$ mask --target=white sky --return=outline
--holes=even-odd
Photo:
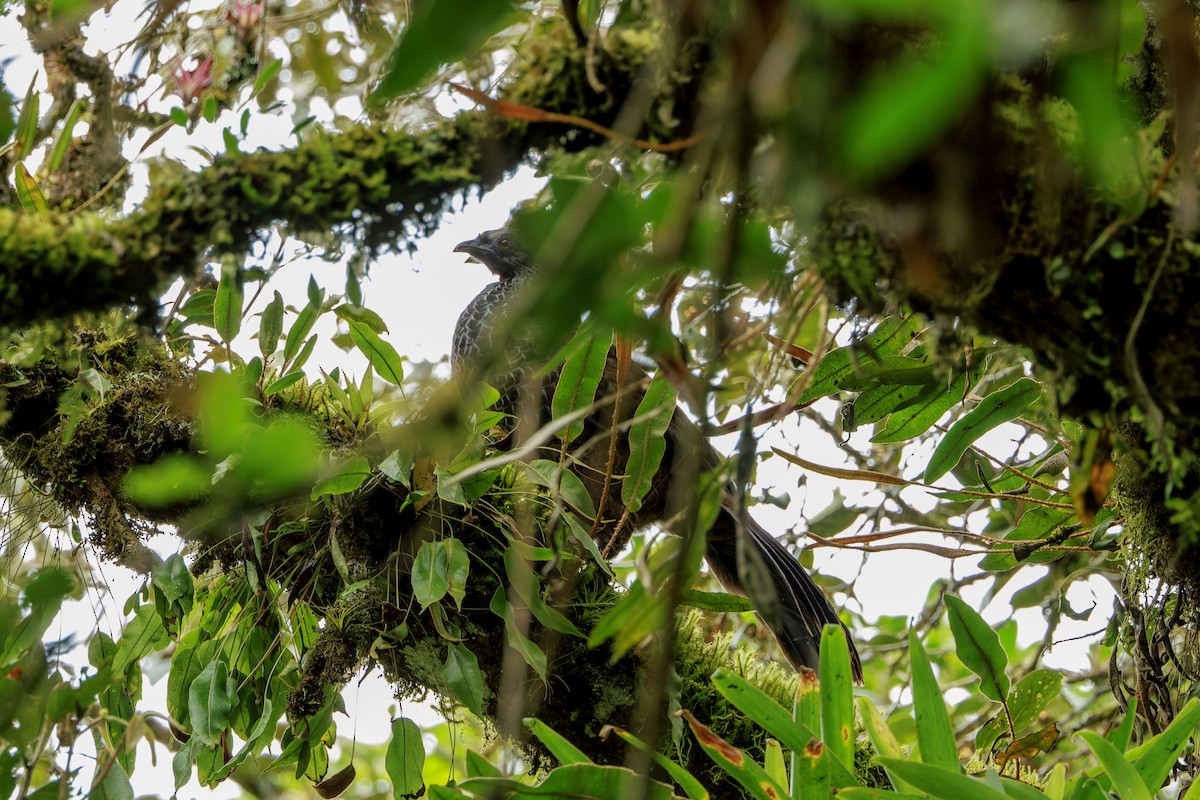
[[[535,194],[541,183],[527,167],[482,199],[471,199],[462,210],[448,216],[437,233],[419,244],[416,254],[386,256],[373,265],[364,288],[364,303],[387,321],[391,343],[411,360],[439,361],[447,355],[457,313],[492,278],[486,270],[451,252],[454,244],[505,223],[513,206]],[[854,552],[821,550],[816,553],[816,569],[854,582],[856,598],[868,620],[883,615],[915,615],[921,610],[932,583],[950,571],[946,559],[920,552],[894,551],[864,560]],[[338,719],[339,735],[369,741],[386,741],[392,713],[402,713],[425,725],[439,718],[429,707],[409,702],[398,712],[391,691],[375,673],[359,685],[352,683],[344,693],[352,720]],[[777,457],[759,466],[760,486],[791,494],[792,502],[787,510],[763,504],[754,513],[771,530],[782,531],[819,512],[831,502],[835,481],[809,474],[804,487],[797,488],[802,472]],[[201,122],[192,134],[176,128],[143,154],[136,154],[144,134],[125,153],[139,164],[129,202],[135,204],[144,187],[144,163],[154,154],[166,151],[200,169],[207,160],[187,146],[203,146],[215,153],[223,152],[222,128],[237,128],[237,113],[228,112],[212,124]],[[64,623],[89,632],[106,607],[100,628],[116,638],[120,607],[141,581],[115,566],[104,567],[113,594],[102,601],[94,597],[68,607]],[[770,428],[761,441],[760,452],[775,445],[823,465],[845,464],[845,452],[810,420]],[[0,55],[6,86],[20,99],[32,76],[44,88],[39,59],[30,57],[24,34],[12,13],[0,19]],[[302,305],[310,274],[332,294],[344,290],[345,266],[313,259],[284,268],[259,299],[259,311],[274,289],[279,289],[288,304]],[[1058,637],[1078,636],[1103,628],[1111,613],[1113,589],[1098,576],[1072,586],[1069,597],[1077,608],[1097,603],[1090,620],[1063,622]],[[323,338],[306,371],[316,377],[318,366],[361,375],[366,361],[327,344],[335,322],[330,314],[315,331]],[[292,145],[291,118],[255,116],[242,150]],[[157,767],[143,751],[133,780],[137,792],[169,795],[173,787],[169,757],[160,751]],[[110,15],[97,14],[95,28],[118,41],[127,40],[140,4],[121,1]],[[981,612],[997,625],[1013,614],[1007,603],[1013,592],[1045,574],[1045,567],[1027,568]],[[1090,639],[1059,645],[1043,659],[1048,666],[1079,669],[1086,665]],[[1022,646],[1040,639],[1045,630],[1040,608],[1017,611]],[[1016,435],[1016,427],[1007,425],[990,434],[981,444],[995,454],[1008,454]],[[147,683],[141,707],[165,710],[165,679]],[[867,484],[836,483],[851,504],[864,497],[877,503],[883,497]],[[223,786],[215,793],[192,784],[179,797],[237,797],[236,786]],[[931,450],[925,447],[910,456],[905,474],[920,473]],[[869,449],[870,426],[852,436],[847,447]],[[173,96],[159,100],[160,89],[146,98],[159,111],[181,102]],[[983,585],[964,590],[966,602],[977,605],[985,594]],[[958,576],[975,572],[974,559],[963,559],[953,566]],[[920,490],[905,490],[914,504],[935,502]],[[246,324],[245,351],[258,352],[247,336],[258,324]],[[154,542],[167,554],[179,546],[177,541]],[[340,103],[338,111],[356,118],[360,109]],[[832,413],[832,400],[819,403],[813,413]],[[316,103],[311,111],[328,118],[328,108]],[[732,447],[734,436],[716,444]],[[333,770],[345,764],[334,755]],[[922,541],[940,542],[932,535]]]

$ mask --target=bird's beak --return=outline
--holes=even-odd
[[[464,241],[460,243],[453,248],[453,252],[457,252],[466,253],[469,257],[468,262],[477,262],[479,256],[485,252],[486,248],[480,243],[478,238],[470,240]]]

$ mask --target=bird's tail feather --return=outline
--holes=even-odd
[[[732,511],[724,509],[708,537],[706,560],[714,574],[726,589],[741,594],[749,594],[765,613],[764,620],[773,631],[783,651],[793,666],[817,669],[819,662],[819,643],[824,624],[837,624],[845,630],[855,681],[862,682],[861,662],[849,632],[837,616],[828,599],[787,548],[748,515],[744,518],[748,546],[752,547],[769,581],[754,580],[752,576],[758,570],[751,564],[739,571],[735,522]],[[746,591],[743,587],[770,583],[762,588],[774,596],[763,596],[758,590]]]

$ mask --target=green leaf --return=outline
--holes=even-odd
[[[88,797],[100,800],[134,800],[135,795],[126,770],[121,763],[118,755],[106,747],[100,728],[95,726],[92,730],[94,744],[97,754],[97,774],[103,769],[103,776],[99,783],[89,792]],[[28,795],[31,800],[41,800],[37,797],[41,791]],[[68,793],[55,791],[54,796],[63,796]]]
[[[403,383],[403,369],[402,360],[395,348],[389,343],[383,340],[368,324],[354,320],[348,320],[351,338],[360,351],[365,355],[380,377],[396,385]]]
[[[518,626],[511,605],[507,602],[503,589],[499,587],[494,594],[489,606],[491,611],[504,619],[507,633],[509,646],[518,652],[526,662],[539,676],[545,682],[547,674],[547,657],[540,647],[526,636]]]
[[[35,145],[40,108],[40,94],[34,90],[36,77],[31,80],[29,88],[22,104],[16,125],[14,146],[11,157],[15,160],[23,159],[30,153]]]
[[[470,564],[467,549],[460,539],[453,537],[448,537],[441,540],[441,545],[447,552],[447,570],[448,592],[454,600],[457,607],[461,610],[462,602],[465,598]]]
[[[448,645],[447,655],[443,668],[443,678],[456,699],[477,717],[482,717],[482,705],[485,694],[485,686],[477,658],[473,652],[462,644],[453,642]]]
[[[217,296],[212,306],[212,315],[218,336],[226,343],[233,342],[241,330],[241,308],[246,299],[241,289],[242,273],[237,264],[228,263],[221,266],[221,283],[217,283]]]
[[[939,33],[932,53],[918,53],[878,71],[847,105],[839,139],[849,171],[862,180],[872,179],[904,164],[932,142],[946,127],[963,113],[983,85],[991,48],[988,20],[980,3],[961,3],[956,17]]]
[[[442,544],[443,539],[438,541],[427,541],[421,545],[413,565],[410,578],[416,599],[423,609],[445,597],[449,590],[449,551]]]
[[[21,207],[28,216],[46,217],[49,213],[48,204],[35,178],[29,174],[22,162],[18,162],[15,168],[14,179],[14,185]]]
[[[965,666],[981,678],[980,690],[987,698],[1000,703],[1007,703],[1010,682],[1006,673],[1007,656],[996,632],[978,613],[955,595],[947,594],[943,596],[946,604],[951,629],[955,639],[957,655]]]
[[[923,479],[925,483],[933,483],[952,469],[966,451],[979,437],[1001,424],[1015,419],[1041,395],[1041,385],[1029,378],[1021,378],[1010,386],[988,395],[973,409],[956,422],[939,443],[928,465]]]
[[[757,800],[776,800],[787,795],[786,791],[773,780],[767,772],[743,751],[730,744],[697,719],[685,709],[682,713],[696,740],[713,761],[737,781],[748,794]],[[825,780],[828,785],[828,768],[825,769]],[[823,795],[811,795],[801,794],[805,797],[815,797]],[[830,796],[827,789],[824,797]]]
[[[1013,724],[1018,734],[1038,719],[1042,711],[1061,693],[1062,683],[1062,674],[1054,670],[1038,669],[1029,673],[1012,688],[1008,698],[1008,708],[1011,715]],[[1005,715],[1002,711],[981,727],[976,736],[975,744],[977,751],[990,751],[999,738],[1008,734],[1008,725]]]
[[[976,386],[986,371],[987,360],[986,353],[976,352],[971,371],[959,371],[949,386],[936,382],[928,384],[912,397],[898,400],[895,408],[891,410],[884,425],[871,438],[872,443],[895,443],[909,440],[925,433],[949,410],[965,400],[968,386]],[[871,420],[875,410],[863,401],[868,393],[864,393],[855,405],[862,425]]]
[[[536,485],[543,486],[559,493],[566,502],[588,517],[595,518],[597,512],[592,499],[581,479],[575,473],[565,469],[556,462],[546,459],[537,459],[529,463],[528,478]]]
[[[896,737],[870,698],[865,696],[858,696],[856,701],[863,726],[879,755],[884,758],[901,758],[904,754]],[[896,775],[888,772],[889,778],[898,792],[910,794],[919,794],[919,790],[905,782]]]
[[[596,393],[605,368],[612,341],[611,333],[600,333],[585,330],[580,333],[570,347],[567,357],[561,369],[552,401],[552,415],[554,419],[560,419],[594,402]],[[559,435],[565,442],[571,442],[584,431],[584,420],[579,420],[560,431]]]
[[[794,752],[800,752],[812,740],[818,738],[818,732],[799,722],[793,720],[792,714],[761,690],[739,676],[722,667],[717,669],[712,678],[713,685],[729,702],[783,745]],[[858,783],[847,767],[835,756],[831,763],[833,785],[837,787],[854,786]]]
[[[393,785],[393,797],[397,800],[418,797],[424,790],[423,772],[425,759],[424,747],[420,731],[416,723],[409,719],[401,717],[393,720],[391,726],[391,739],[388,745],[385,757],[385,769]]]
[[[508,800],[523,800],[527,798],[542,798],[546,800],[571,800],[589,798],[619,799],[637,797],[646,800],[674,800],[675,796],[670,786],[648,779],[645,775],[626,768],[589,764],[573,764],[559,767],[550,772],[540,784],[533,786],[522,780],[500,777],[473,778],[460,782],[456,788],[470,795],[452,795],[452,797],[491,798],[504,798]]]
[[[197,374],[198,394],[198,413],[203,442],[210,458],[219,461],[234,453],[241,451],[249,424],[249,416],[242,384],[238,378],[224,371]]]
[[[300,370],[296,370],[270,383],[263,391],[264,396],[269,397],[274,395],[297,383],[305,377],[304,372]]]
[[[265,86],[280,70],[283,64],[282,58],[277,58],[269,63],[261,69],[255,80],[250,97],[252,98],[258,95]]]
[[[836,382],[838,390],[860,392],[874,384],[907,385],[918,386],[928,384],[935,378],[933,365],[929,363],[927,357],[898,356],[887,356],[876,360],[868,361],[862,364]]]
[[[874,330],[860,341],[846,347],[836,349],[823,356],[813,370],[807,388],[796,401],[799,405],[836,393],[838,383],[866,363],[899,354],[910,344],[920,331],[920,324],[915,316],[903,317],[894,316],[881,321]]]
[[[692,607],[719,613],[743,613],[755,611],[756,607],[753,601],[746,597],[719,592],[712,592],[696,590],[689,590],[684,592],[680,599],[680,605]]]
[[[820,697],[821,703],[823,740],[835,758],[848,765],[854,764],[853,707],[853,677],[848,646],[845,633],[840,625],[826,624],[822,630],[819,653]]]
[[[122,490],[125,496],[142,508],[161,508],[183,503],[189,503],[205,497],[212,488],[213,471],[211,467],[190,455],[176,454],[165,456],[152,465],[136,465],[126,475],[122,482]]]
[[[938,683],[925,650],[916,630],[912,628],[908,633],[914,708],[917,736],[922,758],[925,764],[957,770],[959,766],[955,739],[943,698],[942,690]],[[901,778],[928,791],[925,787],[902,774]]]
[[[523,720],[524,724],[530,731],[547,749],[554,758],[564,765],[587,763],[593,763],[590,758],[561,735],[543,722],[534,717],[528,717]]]
[[[823,743],[814,739],[799,752],[794,760],[796,776],[794,781],[798,798],[828,798],[832,797],[830,777],[831,748],[828,742]]]
[[[188,706],[193,736],[208,746],[216,745],[225,729],[229,726],[231,713],[236,696],[234,684],[223,661],[213,660],[199,673],[188,689]]]
[[[314,500],[321,496],[346,494],[358,490],[370,476],[372,472],[367,458],[361,455],[357,455],[350,458],[342,464],[338,466],[336,474],[317,483],[310,492],[310,499]]]
[[[1200,700],[1193,697],[1184,706],[1161,734],[1151,739],[1136,761],[1136,768],[1144,784],[1155,789],[1163,785],[1179,757],[1200,721]]]
[[[169,111],[169,116],[173,123],[181,127],[187,127],[189,121],[186,113],[181,107],[172,107]]]
[[[621,483],[622,503],[632,512],[637,512],[650,489],[654,478],[658,473],[666,448],[665,435],[676,407],[676,393],[665,380],[656,377],[647,389],[635,413],[636,418],[648,417],[632,425],[628,435],[630,451],[626,466],[626,474]]]
[[[616,735],[629,745],[649,754],[655,761],[684,791],[689,800],[710,800],[710,794],[699,781],[680,765],[647,745],[638,738],[624,729],[613,726],[606,726],[609,732]]]
[[[1091,731],[1079,731],[1076,736],[1083,740],[1093,752],[1112,781],[1121,800],[1152,800],[1152,793],[1134,766],[1128,762],[1123,754],[1101,736]]]
[[[367,326],[376,333],[381,334],[388,332],[387,325],[379,314],[358,304],[350,303],[344,303],[334,308],[334,312],[337,317],[348,322],[357,321]]]
[[[259,336],[259,348],[264,361],[273,355],[281,338],[284,312],[284,301],[279,291],[275,291],[273,299],[261,313]]]
[[[289,331],[285,342],[284,353],[285,362],[290,362],[299,352],[320,314],[319,305],[310,303],[300,311],[295,322]]]
[[[74,129],[84,111],[84,105],[81,99],[76,98],[69,109],[58,137],[57,137],[47,160],[47,170],[54,171],[60,168],[72,139]]]
[[[15,122],[13,112],[13,97],[3,86],[2,81],[0,81],[0,145],[7,144],[15,129]]]
[[[419,10],[400,33],[384,73],[369,100],[369,107],[378,108],[389,100],[414,89],[441,65],[459,60],[479,50],[486,40],[512,22],[514,9],[509,0],[435,0],[418,6]]]
[[[136,613],[126,626],[118,643],[116,652],[113,657],[111,669],[114,675],[122,675],[130,665],[136,663],[151,650],[164,648],[169,640],[160,618],[152,604],[144,604],[139,606]]]
[[[922,756],[926,759],[925,763],[906,759],[878,758],[876,762],[880,764],[890,773],[897,774],[905,782],[934,797],[943,800],[1008,800],[1008,795],[990,787],[983,781],[966,776],[957,770],[929,763],[922,746]]]
[[[1015,543],[1046,538],[1063,525],[1071,524],[1077,520],[1073,510],[1053,508],[1039,505],[1027,510],[1022,514],[1019,523],[1003,538],[1006,543]],[[1012,551],[991,553],[980,559],[980,568],[990,571],[1001,571],[1015,568],[1020,563],[1046,563],[1062,557],[1064,552],[1049,546],[1035,551],[1019,562]]]

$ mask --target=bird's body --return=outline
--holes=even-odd
[[[616,553],[635,530],[663,520],[679,499],[672,496],[672,478],[684,472],[692,476],[719,468],[722,460],[689,418],[676,408],[665,436],[666,449],[661,466],[637,512],[626,514],[620,485],[630,454],[626,432],[645,392],[648,377],[640,367],[626,363],[619,375],[616,351],[610,351],[596,397],[616,397],[586,417],[583,433],[571,443],[572,469],[587,489],[599,514],[595,534],[601,548]],[[463,383],[484,378],[502,393],[498,409],[523,418],[515,435],[526,435],[551,419],[550,403],[557,380],[556,373],[534,383],[539,357],[532,337],[515,316],[524,308],[525,293],[536,275],[532,261],[517,248],[507,230],[490,231],[455,247],[487,265],[499,280],[486,286],[459,316],[454,335],[452,366],[455,379]],[[721,511],[707,537],[706,560],[715,576],[729,592],[753,596],[792,666],[816,669],[822,626],[841,623],[827,599],[787,549],[748,515],[742,515],[747,544],[739,568],[738,527],[732,493],[727,492]],[[745,591],[747,564],[761,576],[754,591]],[[855,677],[861,679],[860,663],[847,630]]]

